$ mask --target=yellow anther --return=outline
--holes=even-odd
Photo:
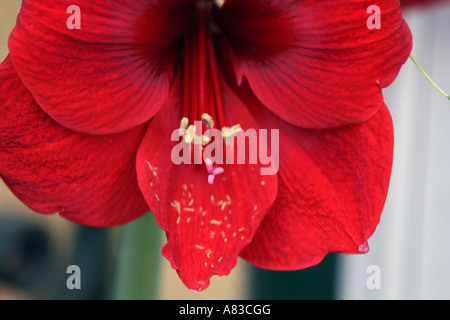
[[[195,133],[195,129],[194,125],[190,125],[187,127],[187,131],[184,137],[185,142],[188,143],[192,143],[193,139],[194,141]]]
[[[231,127],[231,128],[234,132],[235,133],[236,133],[240,131],[242,131],[241,125],[239,124],[237,124]]]
[[[202,135],[202,145],[204,146],[206,145],[211,141],[210,138],[204,135]]]
[[[180,122],[180,125],[179,136],[183,136],[185,134],[186,130],[187,126],[188,128],[189,121],[187,117],[183,117]]]
[[[240,124],[235,124],[237,125],[233,125],[230,129],[230,127],[223,127],[221,131],[222,131],[222,135],[226,143],[227,144],[228,144],[232,141],[231,140],[233,137],[237,132],[242,131]]]
[[[207,126],[211,129],[214,128],[214,122],[212,118],[209,114],[205,113],[202,114],[202,119]]]
[[[189,125],[185,136],[185,142],[187,143],[202,144],[203,146],[204,140],[203,136],[197,135],[195,134],[196,130],[196,127],[193,125]]]
[[[180,129],[186,129],[188,127],[189,121],[187,117],[183,117],[180,122]]]
[[[234,134],[234,130],[228,127],[223,127],[221,131],[222,131],[222,136],[225,138],[232,136]]]

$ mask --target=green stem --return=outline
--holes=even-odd
[[[161,230],[157,225],[151,212],[138,219],[125,225],[120,227],[119,242],[117,248],[117,255],[113,286],[112,291],[112,299],[121,300],[145,300],[149,299],[153,300],[157,299],[159,279],[159,264],[161,255],[160,250],[160,240],[162,237]]]
[[[437,88],[446,98],[450,100],[450,96],[441,89],[428,75],[418,63],[412,55],[411,53],[410,56],[411,59],[421,72],[435,88]]]

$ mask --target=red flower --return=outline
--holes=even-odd
[[[401,15],[398,1],[378,1],[382,16],[382,28],[373,30],[367,27],[369,1],[226,0],[214,2],[193,0],[77,1],[81,11],[81,29],[66,28],[67,8],[73,1],[25,0],[9,42],[10,55],[0,67],[0,175],[13,192],[27,205],[41,213],[59,212],[63,217],[82,224],[103,227],[125,223],[151,210],[169,238],[163,252],[189,289],[200,290],[206,288],[212,275],[226,275],[234,266],[239,255],[260,267],[279,270],[304,268],[319,263],[328,252],[358,253],[367,251],[367,240],[375,230],[386,198],[392,162],[393,135],[390,115],[383,101],[382,90],[394,80],[411,49],[411,34]],[[170,155],[177,142],[172,140],[172,131],[181,128],[203,116],[209,127],[253,129],[279,129],[279,174],[261,175],[260,171],[268,163],[224,164],[214,171],[214,165],[174,164]],[[271,143],[273,156],[277,146]]]

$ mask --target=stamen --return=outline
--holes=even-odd
[[[202,114],[202,119],[205,124],[206,124],[209,129],[215,128],[214,127],[214,122],[212,118],[209,114],[205,113]]]
[[[189,125],[187,129],[187,131],[184,137],[186,143],[192,143],[194,141],[195,133],[195,129],[194,125]]]
[[[234,134],[234,130],[228,127],[223,127],[221,131],[222,133],[222,135],[227,145],[228,144],[231,142],[231,138],[232,138]]]
[[[196,135],[196,129],[197,129],[195,125],[189,125],[189,121],[187,117],[183,117],[180,122],[180,136],[184,136],[184,139],[186,143],[202,144],[203,147],[207,145],[211,142],[211,138],[206,135]],[[238,132],[242,131],[241,124],[237,124],[230,127],[223,127],[221,131],[223,138],[228,145],[231,141],[231,138]],[[212,117],[206,113],[202,113],[202,119],[208,128],[213,129],[214,125],[214,121]]]
[[[215,94],[214,94],[216,110],[218,121],[221,124],[225,124],[225,118],[226,120],[225,114],[224,99],[222,94],[221,81],[219,74],[219,69],[216,58],[214,50],[213,42],[209,40],[207,48],[209,55],[209,67],[211,72],[213,89]]]
[[[208,35],[207,32],[207,26],[206,9],[202,7],[203,8],[199,8],[198,28],[198,32],[196,35],[198,40],[196,44],[199,48],[196,51],[198,55],[198,85],[198,111],[205,110],[207,103],[207,89],[206,85],[207,73],[207,57],[206,44]]]
[[[241,125],[239,124],[237,124],[231,127],[231,128],[234,132],[235,133],[236,133],[240,131],[242,131]]]
[[[187,117],[183,117],[180,122],[180,127],[179,136],[181,136],[185,135],[186,129],[188,127],[189,121]]]
[[[240,124],[235,124],[237,125],[233,125],[230,129],[230,127],[223,127],[221,131],[222,131],[222,135],[226,143],[227,144],[228,144],[232,141],[231,140],[233,137],[237,132],[242,131]]]
[[[180,135],[186,144],[190,144],[189,154],[194,164],[202,164],[201,159],[211,157],[204,160],[207,171],[208,184],[213,184],[216,176],[225,172],[223,167],[214,167],[211,155],[206,154],[214,150],[216,156],[224,153],[225,149],[219,151],[214,148],[224,148],[222,141],[217,141],[217,128],[222,128],[222,137],[228,145],[233,135],[242,130],[239,124],[228,127],[226,121],[226,111],[223,93],[223,79],[217,62],[213,38],[211,32],[212,6],[221,7],[225,4],[225,0],[202,0],[197,2],[196,12],[184,33],[184,58],[181,71],[183,83],[182,108],[182,118],[180,122]],[[211,144],[215,144],[212,149],[207,147]]]

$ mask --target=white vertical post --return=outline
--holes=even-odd
[[[369,241],[371,251],[364,256],[341,256],[339,262],[337,298],[344,299],[450,299],[450,102],[430,84],[410,60],[404,66],[393,85],[384,90],[385,100],[393,116],[395,139],[394,164],[391,183],[387,201],[379,226]],[[450,91],[450,5],[428,9],[422,8],[403,14],[412,31],[414,44],[412,53],[429,75],[446,91]],[[381,287],[376,289],[367,287],[367,279],[372,275],[367,271],[370,266],[379,266]]]

